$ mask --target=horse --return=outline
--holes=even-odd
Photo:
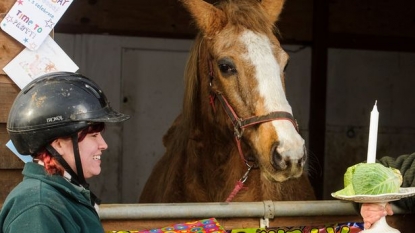
[[[292,114],[292,109],[285,96],[284,69],[288,60],[288,55],[281,47],[275,25],[284,5],[284,0],[226,0],[213,4],[200,0],[180,0],[184,7],[189,11],[199,30],[192,46],[185,70],[185,88],[181,112],[163,137],[165,153],[156,164],[147,181],[139,198],[140,203],[214,202],[245,202],[271,200],[276,201],[315,200],[315,196],[305,168],[307,155],[304,140],[299,133],[298,126]]]

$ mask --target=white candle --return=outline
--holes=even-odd
[[[369,136],[368,146],[367,163],[375,163],[376,161],[376,155],[377,139],[378,129],[379,113],[377,109],[377,101],[375,101],[375,104],[371,113],[370,119]]]

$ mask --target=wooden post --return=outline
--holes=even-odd
[[[310,108],[309,131],[309,143],[310,157],[314,157],[308,161],[314,161],[310,164],[316,171],[310,178],[315,191],[316,196],[318,200],[324,199],[325,152],[326,115],[327,83],[327,67],[328,45],[328,12],[329,2],[326,0],[314,0],[313,34],[312,57],[312,63],[310,95]]]
[[[22,179],[21,171],[24,164],[4,145],[10,140],[6,129],[7,120],[10,109],[13,102],[20,90],[18,86],[7,76],[2,68],[6,65],[24,49],[23,45],[1,30],[0,31],[0,156],[0,188],[0,203],[3,203],[6,196]],[[2,0],[0,3],[0,21],[1,21],[15,2],[14,0]]]

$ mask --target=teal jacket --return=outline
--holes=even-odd
[[[396,158],[386,156],[379,159],[378,163],[379,162],[385,166],[394,168],[399,169],[403,177],[402,187],[415,187],[415,153],[411,154],[402,155]],[[404,209],[409,210],[412,212],[415,212],[415,197],[407,197],[409,198],[404,198],[394,202],[398,206]]]
[[[100,233],[104,232],[103,228],[98,215],[96,211],[90,202],[88,190],[80,191],[63,177],[58,175],[47,175],[43,166],[30,162],[25,165],[23,170],[24,180],[14,188],[7,197],[0,212],[0,233],[19,232],[33,232],[52,233],[67,232],[74,233],[78,232],[87,233]]]

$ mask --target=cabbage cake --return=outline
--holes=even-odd
[[[338,195],[350,196],[357,195],[375,195],[391,193],[398,193],[403,180],[402,181],[402,176],[399,170],[391,167],[386,167],[381,164],[377,163],[359,163],[348,168],[344,175],[344,189],[340,190],[335,193]]]

